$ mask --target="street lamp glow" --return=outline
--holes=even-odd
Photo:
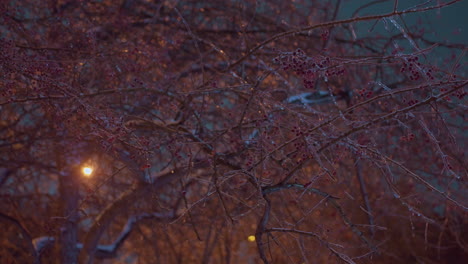
[[[248,237],[248,241],[253,242],[255,241],[255,237],[256,236],[252,235]]]
[[[91,167],[84,167],[83,170],[83,174],[86,176],[90,176],[92,174],[93,170]]]

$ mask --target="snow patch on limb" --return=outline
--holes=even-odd
[[[121,214],[124,209],[127,208],[146,195],[150,189],[152,190],[156,190],[163,187],[169,183],[178,179],[187,173],[188,168],[176,169],[178,168],[173,168],[172,170],[166,169],[152,176],[155,180],[150,184],[144,181],[138,182],[126,191],[112,203],[107,206],[96,218],[94,223],[87,233],[83,242],[83,248],[80,254],[80,263],[92,263],[92,259],[97,256],[98,250],[98,243],[104,231],[106,230],[117,215]],[[197,168],[204,165],[195,165],[189,169]]]
[[[97,245],[96,250],[96,257],[101,258],[105,258],[114,257],[117,251],[131,232],[135,224],[142,220],[147,219],[171,220],[178,217],[178,215],[173,213],[156,213],[144,213],[139,215],[135,215],[130,217],[120,233],[113,243],[106,245]],[[45,249],[46,247],[55,242],[56,238],[49,236],[42,236],[33,239],[32,243],[36,252],[38,253]],[[76,246],[77,249],[83,249],[83,243],[77,243]]]
[[[292,96],[290,96],[287,100],[288,103],[292,103],[307,104],[312,104],[316,103],[325,97],[326,97],[330,96],[328,92],[319,91],[315,94],[311,92],[307,92]],[[318,95],[321,98],[317,98]]]
[[[143,213],[143,214],[131,216],[127,221],[127,222],[118,236],[113,243],[106,245],[97,245],[96,250],[96,257],[101,258],[113,257],[126,239],[130,234],[133,229],[135,224],[142,220],[147,219],[172,220],[178,216],[173,213]]]
[[[35,251],[39,253],[41,251],[50,244],[54,242],[55,240],[55,238],[54,237],[46,236],[41,236],[43,237],[38,237],[33,239],[32,241]]]

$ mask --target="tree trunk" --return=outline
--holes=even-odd
[[[79,189],[74,175],[70,172],[69,174],[60,176],[60,189],[63,206],[64,219],[64,223],[60,231],[60,239],[58,240],[60,249],[61,263],[73,264],[78,263],[78,251],[77,247],[78,237],[78,215],[77,213]]]

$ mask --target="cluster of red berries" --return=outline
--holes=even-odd
[[[456,97],[461,100],[467,95],[467,92],[464,90],[459,90],[455,92],[452,95]],[[449,90],[446,88],[441,88],[440,91],[442,93],[446,92]],[[445,96],[444,99],[447,101],[451,101],[451,98],[449,96]]]
[[[409,75],[410,80],[419,80],[421,77],[421,73],[425,73],[427,77],[431,80],[434,80],[434,77],[432,73],[432,69],[431,68],[427,69],[424,69],[424,66],[419,62],[419,58],[415,56],[411,56],[413,57],[408,58],[403,64],[400,70],[401,73],[408,72],[410,76]]]
[[[467,92],[463,90],[459,90],[455,92],[454,95],[455,96],[459,99],[460,99],[460,100],[464,98],[465,95],[467,95]]]
[[[331,63],[331,58],[323,56],[308,57],[301,49],[297,49],[296,51],[292,52],[284,53],[277,57],[273,59],[274,63],[280,64],[283,70],[292,70],[303,79],[303,83],[305,88],[313,89],[316,79],[320,77],[327,78],[334,76],[342,75],[346,72],[343,68],[339,67],[335,67]]]
[[[251,167],[253,165],[254,159],[252,156],[248,155],[247,158],[246,164],[245,162],[246,167]]]
[[[152,166],[148,163],[143,164],[140,168],[142,170],[144,170],[149,168]]]
[[[273,59],[274,63],[280,63],[283,70],[287,70],[291,69],[297,73],[305,72],[307,69],[311,68],[310,62],[305,54],[301,49],[297,49],[296,51],[281,54],[280,56]]]
[[[370,91],[365,88],[362,89],[357,91],[360,96],[363,97],[369,98],[373,95],[373,91]]]
[[[401,136],[400,139],[402,141],[407,142],[411,141],[415,139],[415,135],[412,133],[409,134],[405,136]]]
[[[321,36],[322,41],[326,42],[329,38],[330,34],[330,31],[329,30],[325,30],[321,33],[320,37]]]
[[[419,101],[415,99],[416,100],[410,100],[408,103],[409,106],[411,106],[418,103]]]
[[[296,137],[302,136],[306,134],[299,128],[300,127],[294,126],[291,130],[291,132],[295,133]]]

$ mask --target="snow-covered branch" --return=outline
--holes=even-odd
[[[37,254],[41,254],[39,253],[46,248],[46,247],[54,242],[55,242],[55,237],[46,236],[42,236],[40,237],[34,238],[32,241],[32,243]]]
[[[172,212],[170,213],[156,213],[145,213],[137,215],[134,215],[129,218],[119,234],[113,243],[105,245],[97,245],[96,248],[95,257],[100,258],[109,258],[114,257],[121,246],[128,237],[133,230],[136,224],[141,221],[147,219],[157,219],[162,221],[174,219],[178,216]],[[32,239],[32,243],[38,256],[46,247],[55,242],[56,238],[49,236],[43,236]],[[77,243],[76,247],[81,250],[83,247],[83,243]]]
[[[170,220],[175,218],[178,216],[171,212],[172,213],[146,213],[138,215],[131,216],[127,221],[127,222],[120,233],[114,241],[113,243],[105,245],[97,245],[96,250],[95,256],[98,258],[110,258],[115,256],[118,250],[122,245],[124,241],[128,238],[130,234],[133,230],[137,223],[143,220],[148,219]]]

